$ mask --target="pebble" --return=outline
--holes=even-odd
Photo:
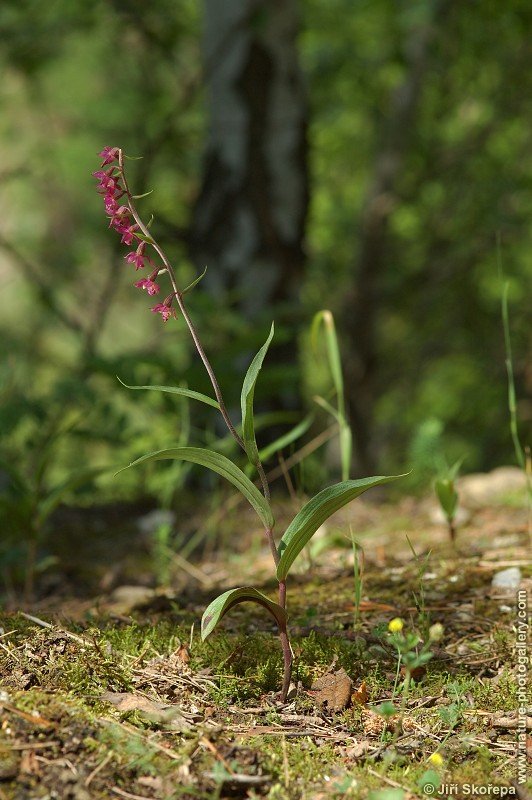
[[[516,591],[520,584],[522,579],[522,575],[521,570],[517,567],[510,567],[499,572],[494,575],[492,581],[491,586],[493,590],[501,591],[505,592]]]

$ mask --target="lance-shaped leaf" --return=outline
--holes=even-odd
[[[195,280],[184,289],[182,290],[181,294],[184,295],[190,291],[202,280],[205,275],[207,271],[207,267],[206,266],[203,272],[203,273],[198,276]]]
[[[258,352],[251,363],[244,379],[241,395],[242,427],[242,436],[247,456],[250,462],[255,465],[259,462],[259,455],[255,435],[255,429],[253,413],[253,401],[256,382],[266,354],[274,333],[274,324],[272,323],[269,335],[265,343]]]
[[[305,505],[288,526],[279,543],[279,550],[280,558],[277,569],[277,577],[279,581],[285,580],[294,561],[301,551],[321,525],[334,513],[367,490],[375,486],[386,483],[402,476],[378,476],[355,480],[344,481],[322,490]]]
[[[145,455],[136,460],[123,469],[127,469],[134,466],[152,461],[171,459],[180,459],[201,465],[219,474],[235,486],[244,496],[255,510],[266,528],[273,528],[274,520],[271,508],[257,488],[235,464],[223,455],[207,449],[191,447],[177,447],[153,452]]]
[[[136,230],[138,231],[135,231],[135,236],[140,239],[146,243],[153,245],[155,242],[153,238],[149,236],[144,234],[140,231]]]
[[[203,641],[210,635],[218,623],[228,610],[237,604],[245,602],[255,602],[265,607],[274,618],[281,629],[286,628],[287,615],[286,610],[258,590],[251,587],[243,587],[230,590],[220,595],[208,606],[203,615],[201,625],[201,636]]]
[[[117,375],[117,378],[121,384],[127,388],[136,390],[141,389],[152,390],[177,394],[192,399],[197,400],[206,404],[219,410],[219,403],[214,399],[201,393],[181,387],[177,387],[157,385],[150,385],[134,386],[125,384]]]

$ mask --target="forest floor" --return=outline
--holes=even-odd
[[[530,656],[523,602],[532,608],[532,570],[528,511],[523,496],[471,502],[461,518],[455,546],[430,501],[377,502],[369,496],[355,501],[318,533],[288,585],[291,640],[295,658],[294,686],[285,703],[279,701],[283,659],[270,618],[255,604],[234,608],[206,642],[200,642],[199,623],[203,609],[219,592],[237,585],[254,585],[276,599],[271,560],[245,511],[234,509],[223,523],[230,530],[247,532],[230,553],[224,537],[199,557],[157,557],[158,584],[145,535],[120,539],[114,519],[93,511],[70,528],[67,545],[54,577],[39,585],[46,596],[29,604],[11,595],[0,618],[0,800],[117,798],[170,800],[180,798],[359,798],[394,800],[431,796],[532,797],[532,701],[530,679],[519,681],[519,668]],[[432,653],[408,688],[398,667],[397,640],[414,633],[420,640],[412,649]],[[400,616],[405,625],[398,639],[389,632],[389,622]],[[357,542],[360,570],[355,579],[351,534]],[[442,638],[429,641],[430,626],[443,625]],[[507,587],[496,577],[510,568]],[[291,513],[284,499],[279,517]],[[145,553],[141,566],[134,556]]]

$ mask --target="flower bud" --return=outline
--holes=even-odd
[[[441,640],[443,636],[444,632],[444,628],[440,623],[436,623],[429,628],[429,638],[431,642],[437,642]]]

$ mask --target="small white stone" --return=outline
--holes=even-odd
[[[517,567],[511,567],[494,574],[491,585],[493,590],[514,591],[518,588],[522,578],[521,570]]]

